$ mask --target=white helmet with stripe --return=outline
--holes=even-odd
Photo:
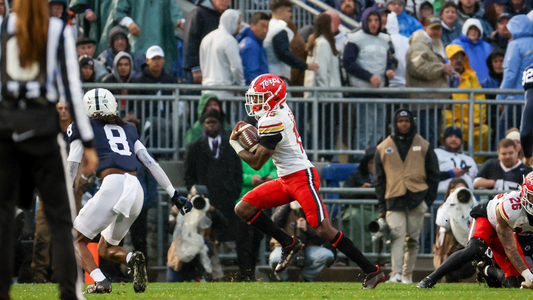
[[[88,91],[83,98],[87,112],[87,114],[90,118],[94,113],[99,113],[103,115],[118,115],[118,107],[116,99],[110,91],[102,88],[99,88]]]

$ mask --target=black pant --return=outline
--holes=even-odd
[[[72,216],[67,191],[64,169],[57,138],[32,138],[16,144],[10,139],[0,139],[0,264],[0,300],[9,299],[9,291],[12,279],[13,265],[13,235],[15,206],[20,205],[30,205],[34,186],[40,191],[44,205],[45,212],[52,235],[51,243],[53,262],[56,278],[59,284],[61,299],[77,299],[76,290],[76,283],[78,276],[78,272],[74,248],[72,229]]]
[[[259,254],[261,241],[264,235],[261,231],[253,226],[249,225],[244,221],[238,221],[238,233],[236,237],[236,249],[241,277],[241,281],[255,281],[255,267]]]

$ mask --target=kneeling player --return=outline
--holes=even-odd
[[[97,266],[87,245],[97,235],[101,232],[101,238],[98,245],[98,253],[104,259],[117,263],[127,263],[134,273],[134,292],[144,292],[147,284],[147,278],[144,254],[138,251],[128,253],[122,247],[118,246],[141,211],[143,204],[143,190],[136,176],[137,158],[148,169],[158,182],[172,198],[173,202],[183,215],[192,209],[192,204],[175,190],[167,176],[157,163],[148,153],[144,146],[140,141],[135,127],[130,123],[124,121],[117,116],[117,103],[114,97],[107,89],[95,89],[85,93],[84,100],[91,125],[95,134],[94,140],[99,162],[96,174],[103,179],[100,189],[95,195],[81,210],[74,222],[74,226],[78,234],[78,253],[83,268],[94,280],[95,284],[88,287],[85,293],[108,293],[112,291],[111,284]],[[74,122],[68,129],[69,141],[71,145],[68,159],[69,173],[72,183],[83,154],[83,149],[78,130]]]
[[[465,249],[455,252],[436,270],[418,284],[418,288],[432,288],[440,278],[473,260],[482,260],[487,247],[491,248],[497,263],[505,274],[505,278],[502,283],[507,287],[522,287],[533,289],[533,276],[525,259],[521,248],[518,244],[515,234],[530,235],[533,230],[533,209],[533,171],[524,178],[521,191],[515,191],[499,195],[484,205],[483,204],[473,208],[471,214],[476,219],[473,228],[473,235]]]
[[[286,103],[286,86],[282,79],[275,75],[267,74],[259,76],[253,80],[246,95],[246,108],[249,115],[254,116],[258,119],[260,142],[255,154],[244,150],[238,141],[240,135],[239,126],[245,122],[239,122],[231,134],[230,142],[241,159],[258,171],[271,157],[278,171],[279,178],[262,184],[247,193],[235,207],[236,214],[250,224],[277,240],[283,248],[281,258],[275,269],[277,273],[283,272],[289,264],[291,260],[302,248],[301,240],[290,236],[279,228],[262,210],[287,204],[295,200],[299,202],[305,213],[307,222],[316,230],[319,237],[329,242],[353,261],[367,274],[363,284],[363,289],[374,288],[385,278],[384,272],[366,258],[350,239],[332,226],[329,221],[328,213],[318,192],[320,180],[317,172],[305,153],[292,111]]]

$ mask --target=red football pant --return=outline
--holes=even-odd
[[[505,274],[505,277],[516,276],[521,276],[521,274],[507,258],[504,248],[498,236],[496,231],[490,223],[487,218],[478,217],[476,220],[474,232],[473,237],[477,237],[483,240],[492,251],[495,259],[497,263]],[[516,241],[516,235],[514,236],[517,246],[517,250],[521,257],[529,269],[529,266],[525,260],[522,250],[517,240]]]
[[[307,222],[311,227],[316,228],[324,219],[329,217],[327,211],[319,194],[320,179],[318,173],[315,168],[309,168],[291,174],[262,184],[258,186],[246,194],[241,201],[245,201],[261,209],[276,207],[287,204],[295,200],[299,202],[306,216]]]

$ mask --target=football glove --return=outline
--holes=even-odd
[[[187,198],[183,196],[177,191],[176,191],[171,199],[172,203],[176,206],[182,215],[184,215],[192,210],[193,206],[193,205]]]

